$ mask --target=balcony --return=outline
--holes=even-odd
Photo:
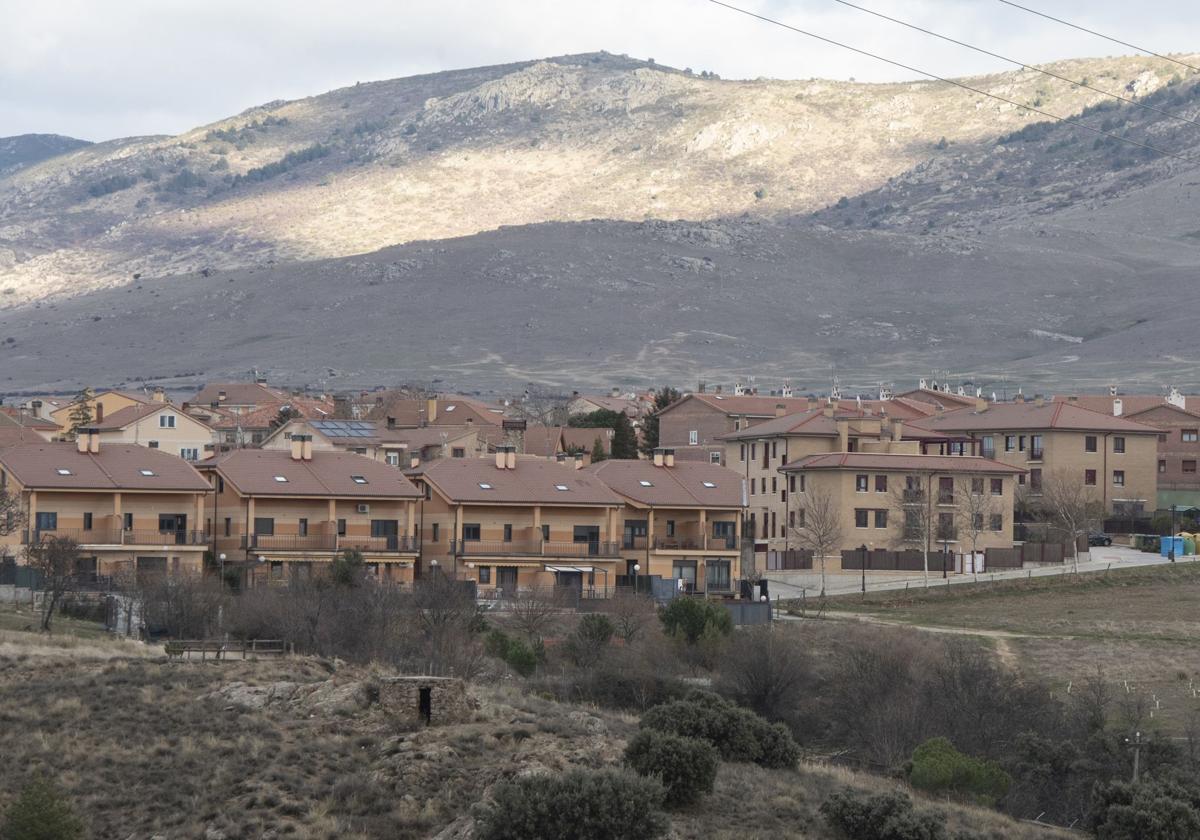
[[[540,541],[505,541],[451,540],[450,549],[452,554],[462,557],[480,556],[539,557],[619,557],[622,544],[615,542],[598,541],[568,542]]]
[[[241,536],[241,548],[248,551],[321,552],[335,552],[347,550],[356,550],[366,553],[413,552],[417,550],[416,539],[397,535],[380,537],[358,536],[316,535],[271,535],[260,534]]]
[[[81,546],[90,547],[127,545],[128,546],[160,546],[167,545],[203,547],[208,545],[210,538],[206,531],[173,530],[163,531],[154,530],[70,529],[38,530],[27,530],[22,533],[22,544],[26,545],[42,543],[55,538],[72,540]]]
[[[1028,460],[1031,461],[1042,461],[1044,457],[1044,449],[1040,447],[1029,449]]]
[[[921,489],[910,489],[903,489],[902,496],[902,500],[904,504],[924,504],[926,499],[925,491]]]
[[[734,535],[724,536],[683,537],[654,537],[652,545],[653,550],[658,551],[736,551],[738,547],[738,540]]]

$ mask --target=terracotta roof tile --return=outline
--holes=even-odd
[[[395,467],[352,453],[324,450],[314,451],[310,461],[292,459],[290,450],[241,449],[232,451],[200,464],[204,470],[215,470],[242,495],[267,496],[394,498],[417,498],[420,494],[413,484]],[[356,482],[352,476],[361,476],[366,483]],[[278,481],[277,475],[287,480]]]
[[[1054,430],[1126,432],[1130,434],[1159,434],[1157,428],[1108,414],[1103,414],[1067,403],[1051,401],[1038,406],[1035,402],[1021,403],[993,403],[983,412],[965,408],[913,421],[913,425],[934,431],[946,432],[1030,430]]]
[[[989,459],[973,456],[951,456],[875,453],[822,453],[803,457],[780,467],[781,471],[813,470],[818,469],[847,470],[862,469],[978,473],[1021,474],[1024,470]]]
[[[420,471],[428,481],[453,502],[513,504],[538,504],[588,506],[616,506],[623,502],[592,473],[539,458],[518,458],[516,469],[498,469],[493,458],[468,458],[464,459],[440,459],[422,467]]]
[[[656,467],[652,461],[611,459],[588,466],[584,471],[595,475],[613,491],[639,504],[662,507],[740,508],[743,502],[742,475],[722,466],[698,461],[676,461],[673,467]]]
[[[16,445],[0,449],[0,463],[25,487],[36,489],[72,489],[194,491],[206,491],[211,488],[206,480],[186,461],[164,452],[135,445],[103,444],[97,454],[80,453],[75,443],[44,443]]]

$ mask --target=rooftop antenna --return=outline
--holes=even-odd
[[[840,378],[835,376],[833,380],[832,388],[830,394],[830,399],[835,402],[842,399],[842,394],[840,386]]]

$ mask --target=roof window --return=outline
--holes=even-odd
[[[368,483],[367,479],[361,475],[352,475],[351,477],[353,482],[357,484],[364,485]]]
[[[141,475],[150,477],[155,475],[154,470],[144,468],[139,471]]]
[[[274,480],[279,483],[288,483],[288,478],[282,475],[275,475]]]
[[[654,486],[652,482],[648,480],[639,480],[639,484],[644,487],[650,487]]]
[[[702,484],[705,488],[716,488],[716,483],[709,481],[703,481]]]
[[[64,476],[68,476],[73,474],[71,470],[66,468],[58,468],[57,471],[58,474]]]
[[[479,488],[486,490],[490,490],[494,487],[489,483],[483,482],[479,482]]]
[[[562,484],[556,484],[554,488],[558,491],[569,491],[569,486]]]
[[[447,412],[452,412],[458,407],[454,404],[449,405],[445,406],[444,410]]]

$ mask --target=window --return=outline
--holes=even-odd
[[[990,517],[989,528],[991,531],[998,532],[1003,530],[1003,514],[991,514]]]
[[[801,473],[798,477],[799,487],[799,492],[806,492],[806,478],[805,474]]]
[[[771,481],[771,485],[772,493],[777,492],[777,477],[772,475]]]
[[[479,541],[481,537],[481,525],[477,523],[464,523],[462,527],[462,537],[463,541]]]
[[[156,476],[153,470],[144,468],[139,470],[139,471],[142,476],[151,477]]]
[[[337,536],[346,536],[346,526],[347,522],[345,518],[341,518],[337,520]]]
[[[1017,475],[1017,484],[1020,486],[1026,486],[1026,477],[1024,473]]]
[[[133,531],[134,522],[133,513],[125,513],[123,517],[123,522],[124,530],[129,531]]]
[[[1200,439],[1200,430],[1193,428],[1189,429],[1181,429],[1181,438],[1183,442],[1198,442]]]
[[[753,479],[750,479],[748,483],[749,485],[749,491],[750,495],[755,495],[755,491],[756,483]]]
[[[1119,454],[1124,454],[1126,451],[1126,439],[1122,436],[1115,436],[1113,439],[1113,452]]]
[[[869,488],[869,475],[860,474],[855,476],[855,486],[856,492],[867,492]]]
[[[556,491],[562,492],[569,491],[569,486],[562,484],[556,484],[555,487]]]
[[[698,430],[689,430],[689,445],[698,445]]]
[[[1160,474],[1166,472],[1167,463],[1165,459],[1158,459],[1158,471]]]
[[[886,529],[888,521],[888,510],[874,510],[874,527],[877,529]]]
[[[1084,474],[1084,484],[1087,486],[1095,486],[1097,483],[1097,472],[1093,469],[1085,469]]]
[[[172,414],[163,414],[159,416],[159,422],[160,428],[164,428],[171,429],[176,427],[176,417]]]
[[[386,463],[390,466],[399,466],[399,453],[395,452],[388,452],[385,456]]]
[[[1197,460],[1184,460],[1182,463],[1182,472],[1193,474],[1197,472]]]
[[[278,483],[287,483],[288,481],[287,477],[280,475],[274,475],[274,481]]]
[[[56,471],[58,475],[63,476],[69,476],[73,474],[71,470],[66,468],[58,468]]]
[[[795,511],[796,518],[795,527],[802,528],[806,527],[806,511],[802,508]]]
[[[225,537],[230,537],[232,528],[232,517],[225,517],[224,522],[223,529]]]
[[[761,493],[766,494],[766,477],[761,477],[760,480],[760,489]]]
[[[490,490],[494,487],[489,483],[483,482],[479,482],[478,485],[481,489],[486,490]]]
[[[541,526],[542,540],[548,542],[550,539],[550,524],[542,524]]]
[[[298,535],[302,537],[308,536],[308,527],[309,523],[307,518],[300,518],[298,521]]]
[[[490,584],[491,580],[491,567],[487,566],[482,566],[478,568],[478,582],[481,584]]]
[[[702,486],[709,489],[714,489],[717,485],[711,481],[703,481]]]
[[[715,451],[710,453],[710,463],[719,465],[721,462],[721,452]]]
[[[648,480],[640,480],[639,485],[643,487],[650,487],[654,486],[652,482]]]
[[[360,475],[352,475],[351,478],[353,482],[360,485],[364,485],[369,484],[367,480],[364,476]]]
[[[153,449],[159,449],[159,442],[156,440],[152,440],[148,442],[148,448]]]
[[[954,500],[954,481],[953,477],[940,477],[939,481],[938,504],[951,504]]]
[[[52,531],[57,530],[57,512],[37,512],[36,517],[35,526],[37,531]]]
[[[984,495],[984,479],[981,477],[973,477],[971,480],[971,491],[972,495]]]
[[[225,488],[224,483],[223,477],[217,476],[217,493],[224,493]]]
[[[739,452],[739,462],[745,462],[746,458],[746,446],[744,443],[740,445]]]
[[[869,511],[865,509],[855,509],[855,528],[867,528],[869,519]]]
[[[676,524],[674,520],[666,520],[666,536],[670,537],[674,537],[676,533]]]
[[[1018,449],[1022,452],[1026,451],[1026,436],[1023,435],[1018,437]]]
[[[750,457],[751,461],[755,461],[757,457],[756,453],[757,449],[757,445],[754,443],[752,443],[750,449]]]
[[[937,539],[947,541],[956,539],[957,537],[954,526],[954,513],[939,513],[937,525]]]
[[[267,517],[256,517],[254,520],[254,533],[256,536],[261,535],[269,536],[274,535],[274,519]]]
[[[93,526],[93,514],[90,512],[84,512],[83,515],[83,530],[92,530]]]
[[[432,523],[431,530],[431,542],[435,543],[439,541],[439,532],[440,530],[439,523]]]
[[[1030,440],[1030,460],[1040,460],[1044,457],[1043,439],[1043,435],[1033,435]]]
[[[184,447],[180,449],[180,457],[185,460],[193,462],[199,460],[199,452],[198,448]]]
[[[465,458],[465,447],[452,447],[451,452],[451,458]]]
[[[1003,479],[997,478],[992,478],[990,481],[990,490],[992,495],[999,496],[1003,494]]]
[[[1115,487],[1125,487],[1125,472],[1121,470],[1114,470],[1112,482]]]
[[[972,530],[977,532],[983,530],[984,526],[984,515],[981,513],[972,513]]]
[[[876,493],[886,493],[888,488],[887,476],[885,475],[876,475],[874,483]]]
[[[950,442],[948,449],[948,454],[955,456],[962,456],[966,455],[966,443],[961,441],[959,442]]]
[[[1005,451],[1010,452],[1014,451],[1016,446],[1016,440],[1015,436],[1009,435],[1005,437]]]
[[[995,453],[993,436],[989,435],[981,438],[981,455],[984,457],[989,458],[993,457]]]
[[[1085,452],[1094,453],[1098,451],[1098,441],[1097,436],[1092,435],[1085,436],[1084,444]]]
[[[1036,492],[1040,492],[1042,488],[1042,469],[1033,469],[1029,471],[1029,484],[1032,491]]]
[[[512,524],[504,524],[503,529],[503,541],[507,543],[512,542],[513,534],[513,528]]]

